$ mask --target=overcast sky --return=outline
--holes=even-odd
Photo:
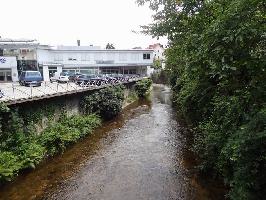
[[[138,46],[144,48],[151,44],[159,41],[151,37],[133,33],[132,30],[140,30],[139,25],[145,25],[152,22],[152,12],[147,6],[143,7],[138,7],[134,0],[1,0],[1,22],[0,35],[3,38],[22,38],[37,39],[41,44],[60,45],[76,45],[76,40],[81,39],[81,45],[92,45],[105,47],[108,42],[114,44],[116,48],[132,48]],[[161,39],[159,42],[166,44],[166,39]]]

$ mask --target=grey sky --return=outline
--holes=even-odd
[[[118,48],[131,48],[137,46],[145,47],[158,41],[148,36],[139,35],[132,33],[132,30],[139,30],[139,25],[144,25],[152,22],[152,11],[147,7],[138,7],[134,0],[22,0],[1,0],[1,14],[2,18],[1,23],[0,36],[7,38],[31,38],[36,39],[43,44],[58,45],[62,44],[69,45],[76,45],[76,40],[81,39],[81,45],[87,45],[91,44],[96,45],[105,46],[107,42],[113,43]],[[166,40],[162,38],[159,42],[166,45]]]

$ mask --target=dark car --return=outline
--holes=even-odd
[[[82,86],[86,86],[95,85],[100,86],[102,83],[102,79],[98,77],[95,75],[83,75],[79,76],[76,80],[76,84]]]
[[[76,73],[72,76],[70,77],[72,78],[69,77],[70,80],[74,82],[76,82],[79,77],[85,74],[77,73]]]
[[[29,86],[41,86],[41,84],[43,80],[43,78],[40,72],[38,71],[23,71],[20,76],[19,79],[19,83],[20,85]]]

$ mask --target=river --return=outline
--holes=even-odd
[[[194,167],[195,161],[193,154],[189,150],[190,138],[186,129],[177,118],[171,104],[171,90],[165,86],[154,85],[150,100],[144,100],[136,102],[126,107],[120,115],[111,121],[106,122],[91,135],[71,147],[64,153],[47,160],[38,166],[35,170],[25,171],[14,181],[6,185],[0,189],[0,200],[29,200],[33,199],[42,200],[50,199],[63,200],[127,200],[162,200],[166,199],[181,200],[200,200],[223,199],[224,191],[220,184],[210,181],[206,178],[199,177]]]

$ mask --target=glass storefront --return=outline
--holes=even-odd
[[[48,68],[49,72],[49,78],[53,77],[55,73],[56,71],[57,73],[57,67],[50,67]]]
[[[22,71],[28,71],[26,70],[33,71],[38,71],[37,62],[36,60],[17,60],[17,64],[18,74],[20,75]]]

